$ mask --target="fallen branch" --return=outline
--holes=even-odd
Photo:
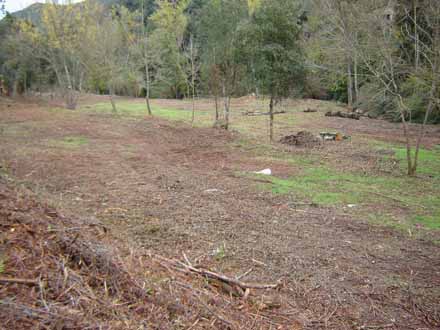
[[[0,277],[0,283],[13,283],[31,285],[38,285],[39,283],[39,281],[38,280],[26,279],[14,278],[10,278]]]
[[[183,267],[185,272],[189,271],[205,277],[207,277],[212,279],[216,279],[229,284],[235,285],[243,289],[276,289],[280,284],[267,284],[249,283],[245,283],[237,279],[231,278],[224,275],[213,272],[208,270],[200,269],[177,260],[173,260],[162,257],[156,255],[155,257],[162,261]]]
[[[243,115],[246,116],[259,116],[270,115],[270,112],[244,112]],[[273,115],[284,114],[287,112],[285,111],[276,111],[278,112],[273,112]]]

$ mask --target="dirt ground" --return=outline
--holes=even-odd
[[[50,110],[42,104],[7,101],[0,104],[0,158],[1,170],[17,182],[35,191],[42,199],[47,200],[63,214],[93,222],[100,221],[110,228],[114,236],[138,249],[150,250],[165,256],[181,259],[184,252],[193,264],[233,276],[249,272],[244,279],[248,281],[283,283],[278,297],[289,302],[288,307],[281,310],[274,307],[261,312],[267,317],[293,318],[298,321],[291,329],[440,329],[440,246],[430,241],[412,239],[394,229],[370,225],[361,217],[333,208],[308,206],[288,196],[274,195],[258,188],[258,180],[236,174],[270,168],[279,176],[295,174],[295,167],[256,158],[252,152],[236,143],[239,135],[209,128],[193,128],[183,123],[170,122],[156,118],[124,118],[101,114]],[[346,134],[373,135],[388,142],[401,141],[398,125],[376,120],[368,123],[327,118],[325,123],[312,120],[301,124],[302,129],[318,130],[327,127],[343,129]],[[440,130],[432,126],[426,146],[439,144]],[[65,138],[79,136],[86,140],[71,141]],[[360,152],[358,146],[350,146],[350,153]],[[163,100],[160,104],[164,106],[178,102]],[[237,109],[244,100],[236,100]]]

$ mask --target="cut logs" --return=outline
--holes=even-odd
[[[345,118],[349,119],[360,120],[360,115],[356,113],[350,113],[341,111],[337,111],[333,112],[332,111],[328,111],[325,115],[325,116],[330,117],[336,117]]]

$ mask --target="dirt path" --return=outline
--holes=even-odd
[[[159,119],[125,119],[102,115],[50,111],[37,105],[27,104],[1,109],[0,116],[3,132],[0,136],[0,161],[7,173],[51,201],[64,213],[100,221],[109,226],[115,235],[139,248],[151,249],[164,255],[182,258],[182,251],[196,264],[232,275],[242,274],[252,269],[245,280],[265,282],[281,281],[284,285],[278,295],[289,302],[289,310],[277,311],[266,304],[260,312],[295,315],[303,329],[439,329],[440,322],[440,248],[431,242],[410,239],[395,230],[376,227],[333,208],[308,207],[286,196],[276,196],[258,189],[256,181],[236,174],[271,167],[279,176],[296,170],[278,163],[262,162],[233,143],[236,136],[221,131],[210,129],[193,129],[183,124],[170,123]]]

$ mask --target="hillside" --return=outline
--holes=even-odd
[[[20,19],[24,19],[32,21],[35,24],[40,22],[41,18],[41,14],[45,4],[41,3],[35,3],[22,10],[12,13],[11,14],[12,16]]]
[[[25,19],[29,20],[38,25],[41,19],[41,15],[42,11],[46,4],[42,3],[35,3],[22,10],[10,14],[13,16],[20,19]],[[135,0],[97,0],[97,2],[109,7],[116,5],[121,5],[126,7],[131,10],[137,9],[139,6],[139,1]],[[154,5],[152,0],[147,0],[146,3],[147,10],[151,13]],[[81,6],[81,3],[77,3],[76,6]]]

